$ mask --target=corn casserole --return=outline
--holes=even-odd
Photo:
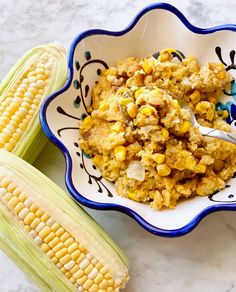
[[[81,136],[80,145],[81,149],[92,157],[94,163],[100,170],[104,178],[115,183],[116,189],[119,195],[138,202],[150,203],[153,209],[172,208],[182,199],[194,196],[206,196],[224,188],[227,180],[231,178],[236,170],[236,145],[221,140],[202,136],[196,127],[191,124],[189,111],[181,107],[175,97],[183,99],[193,111],[199,124],[209,127],[226,131],[231,131],[229,125],[224,121],[228,116],[227,110],[215,111],[215,105],[223,95],[223,91],[230,87],[232,77],[225,70],[223,64],[210,62],[200,66],[194,56],[182,57],[180,62],[174,55],[179,56],[179,52],[168,49],[161,51],[158,57],[138,58],[128,58],[118,62],[116,66],[102,71],[97,83],[92,92],[92,102],[89,108],[90,114],[83,120],[80,132]]]

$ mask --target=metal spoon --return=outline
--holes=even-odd
[[[202,126],[198,123],[192,110],[186,103],[185,101],[178,97],[172,95],[173,98],[177,100],[178,100],[179,103],[181,108],[184,108],[188,110],[190,114],[191,118],[191,122],[193,125],[193,126],[198,128],[200,133],[204,136],[206,136],[220,139],[236,144],[236,135],[229,132],[227,132],[215,129]]]

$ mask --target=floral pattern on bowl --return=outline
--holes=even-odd
[[[235,79],[236,75],[235,52],[233,49],[236,37],[236,25],[224,25],[207,29],[202,29],[192,26],[184,16],[174,7],[168,4],[158,3],[144,8],[133,20],[126,30],[114,32],[95,29],[84,32],[78,35],[72,43],[69,52],[69,77],[64,87],[46,99],[41,109],[40,118],[43,129],[50,140],[56,144],[65,156],[66,162],[65,180],[67,188],[72,196],[77,202],[89,207],[102,210],[116,210],[127,214],[132,217],[147,230],[157,235],[174,237],[185,234],[193,229],[205,215],[215,211],[224,210],[236,210],[236,175],[228,183],[225,189],[207,197],[197,197],[184,201],[173,210],[163,210],[159,212],[152,209],[147,205],[129,200],[116,195],[114,184],[103,179],[98,169],[94,166],[90,157],[80,150],[78,142],[79,136],[79,127],[81,122],[87,115],[87,108],[91,101],[91,90],[100,74],[101,70],[115,64],[117,60],[130,56],[142,57],[152,54],[156,56],[157,52],[166,47],[172,47],[186,54],[190,53],[196,55],[200,62],[216,61],[222,63]],[[227,121],[236,129],[236,83],[232,81],[230,92],[225,92],[225,98],[217,104],[217,109],[226,109],[230,114]]]

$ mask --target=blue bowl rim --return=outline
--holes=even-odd
[[[50,129],[47,122],[46,113],[47,108],[51,101],[59,95],[66,91],[70,86],[73,79],[73,58],[75,49],[79,42],[85,38],[92,35],[99,35],[120,36],[125,34],[131,30],[135,26],[142,16],[150,11],[160,9],[166,10],[173,13],[191,32],[198,34],[208,34],[223,30],[236,31],[236,24],[226,24],[208,28],[200,28],[192,25],[182,13],[175,7],[170,4],[161,2],[152,4],[145,7],[138,13],[124,30],[118,31],[111,31],[99,29],[93,29],[85,31],[77,35],[70,46],[68,56],[68,69],[69,73],[65,85],[59,90],[48,97],[42,104],[39,115],[41,125],[45,133],[52,142],[60,149],[64,156],[66,164],[65,177],[65,182],[68,190],[74,200],[78,203],[96,210],[115,210],[126,214],[134,219],[144,228],[151,233],[155,235],[167,237],[175,237],[184,235],[193,230],[206,215],[218,211],[231,211],[236,210],[236,204],[219,204],[210,206],[204,209],[186,225],[178,229],[168,230],[157,227],[149,223],[137,213],[131,209],[127,207],[112,203],[100,203],[92,201],[84,197],[78,192],[73,184],[71,175],[72,169],[72,160],[68,150],[63,143],[59,141]]]

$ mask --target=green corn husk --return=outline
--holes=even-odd
[[[0,84],[0,148],[4,148],[31,163],[33,163],[36,158],[45,145],[48,140],[42,131],[39,120],[39,109],[40,105],[45,98],[62,87],[66,81],[67,75],[67,70],[66,51],[60,44],[49,44],[36,47],[25,54],[12,68],[4,79]],[[20,106],[24,106],[23,100],[27,99],[26,94],[31,86],[36,86],[36,93],[32,93],[32,99],[37,95],[38,100],[40,101],[32,117],[18,140],[16,144],[14,144],[13,135],[15,132],[10,132],[5,128],[11,123],[13,123],[12,118],[16,113]],[[37,66],[44,69],[47,74],[50,73],[47,80],[44,80],[46,85],[44,88],[39,88],[37,81],[44,77],[43,73],[34,71]],[[23,83],[27,81],[27,86],[22,93],[22,96],[19,96],[19,91]],[[20,123],[18,119],[13,128],[17,128],[16,124]],[[26,109],[29,113],[30,108],[28,104]],[[42,89],[40,96],[38,95],[40,89]],[[33,101],[32,100],[32,105],[29,101],[29,103],[32,108]],[[26,113],[22,119],[25,119]]]
[[[17,214],[16,211],[19,205],[15,208],[11,207],[11,200],[16,197],[23,200],[24,207],[31,208],[27,200],[31,198],[31,203],[36,203],[45,214],[49,214],[52,218],[70,234],[72,235],[83,248],[79,250],[86,250],[86,256],[93,256],[108,272],[110,276],[105,272],[107,277],[113,279],[114,285],[112,289],[107,286],[103,291],[118,291],[123,288],[128,280],[128,271],[127,260],[123,253],[109,237],[85,211],[81,208],[62,190],[53,182],[31,165],[7,151],[1,150],[0,153],[0,247],[23,271],[37,285],[44,291],[82,291],[82,287],[72,283],[52,261],[48,255],[42,249],[42,241],[40,244],[30,236],[31,231],[24,222],[26,219],[21,216],[21,212]],[[22,192],[27,195],[27,199],[22,199]],[[91,291],[91,290],[83,288],[83,291]],[[95,267],[96,262],[91,262]],[[98,270],[102,273],[102,269]]]

